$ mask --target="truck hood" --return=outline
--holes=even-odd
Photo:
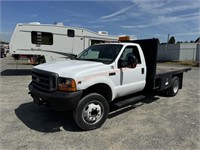
[[[73,60],[67,60],[69,61],[64,61],[47,63],[35,66],[35,67],[33,68],[38,69],[51,72],[56,73],[61,77],[65,77],[74,78],[82,76],[84,76],[84,74],[90,74],[95,71],[104,71],[110,69],[109,65],[106,65],[100,62],[87,61]]]

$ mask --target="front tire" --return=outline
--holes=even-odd
[[[77,107],[73,112],[74,119],[77,124],[81,129],[86,130],[90,130],[98,128],[102,126],[102,125],[106,120],[108,116],[109,112],[109,106],[108,102],[102,95],[95,93],[91,93],[82,98],[79,102]]]

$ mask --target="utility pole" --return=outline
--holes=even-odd
[[[168,45],[170,34],[168,34],[167,37],[167,42],[165,47],[166,53],[167,54],[169,53],[168,49]],[[167,60],[168,58],[168,54],[167,56],[166,54]]]
[[[166,50],[168,50],[168,44],[170,35],[169,33],[167,37]]]
[[[167,39],[167,43],[168,45],[170,35],[169,33]]]

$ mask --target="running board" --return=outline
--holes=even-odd
[[[115,103],[114,101],[114,105],[118,106],[119,107],[123,107],[137,102],[143,100],[147,98],[147,96],[142,95],[138,95],[140,96],[137,96],[126,99],[118,101]]]

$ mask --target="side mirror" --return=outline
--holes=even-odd
[[[136,68],[137,64],[137,62],[138,62],[136,57],[134,56],[129,56],[128,58],[127,67],[130,68]]]
[[[118,64],[118,68],[123,68],[123,63],[122,59],[119,59]]]
[[[118,64],[118,68],[127,68],[125,67],[130,68],[135,68],[136,67],[138,62],[136,57],[134,56],[129,56],[127,60],[125,60],[119,59]]]

